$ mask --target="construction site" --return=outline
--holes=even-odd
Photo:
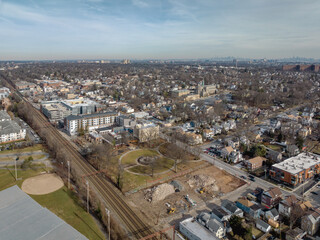
[[[146,217],[148,222],[153,225],[166,226],[168,227],[177,223],[187,215],[194,215],[199,211],[210,210],[210,204],[217,202],[222,197],[245,184],[244,181],[214,166],[206,167],[168,181],[168,182],[153,186],[135,193],[128,196],[129,203],[133,208],[140,209],[142,214]]]

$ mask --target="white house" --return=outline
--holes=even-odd
[[[264,232],[265,233],[269,232],[271,230],[271,226],[265,222],[260,219],[257,219],[256,222],[256,228]]]

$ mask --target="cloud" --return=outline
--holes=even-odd
[[[149,5],[146,1],[140,0],[132,0],[132,4],[138,7],[143,8],[149,7]]]

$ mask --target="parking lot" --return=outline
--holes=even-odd
[[[40,137],[36,134],[34,130],[25,122],[21,119],[19,118],[15,118],[14,121],[16,121],[21,127],[26,129],[26,133],[29,140],[37,144],[38,143],[42,142],[41,141]]]

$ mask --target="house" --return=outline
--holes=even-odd
[[[277,162],[277,163],[282,161],[282,153],[278,152],[268,148],[267,151],[266,156],[267,158],[273,160],[271,161]]]
[[[226,212],[229,214],[234,215],[241,217],[243,217],[243,212],[240,208],[239,209],[235,203],[229,200],[225,199],[226,200],[222,200],[221,204],[221,208]]]
[[[288,230],[286,233],[286,240],[303,240],[305,235],[307,234],[306,232],[299,228],[293,228],[295,229]]]
[[[185,135],[187,139],[188,144],[191,145],[195,145],[202,144],[203,140],[202,142],[202,136],[199,134],[198,134],[191,132],[186,132]]]
[[[211,217],[212,218],[213,218],[221,222],[228,221],[230,219],[232,215],[223,209],[223,208],[219,206],[214,208],[213,208],[211,212],[210,211]]]
[[[292,157],[298,155],[300,152],[299,148],[295,145],[287,145],[286,152],[287,152],[289,157]]]
[[[320,208],[315,208],[317,209],[309,210],[309,211],[306,215],[302,217],[301,224],[301,229],[307,232],[307,234],[312,235],[313,235],[318,231],[320,223]]]
[[[267,159],[259,156],[248,160],[245,162],[248,170],[251,171],[253,171],[262,167],[263,166],[263,162]]]
[[[268,191],[264,191],[262,195],[261,202],[261,204],[267,208],[271,208],[277,206],[275,205],[279,204],[282,199],[282,193],[280,189],[276,187],[272,187],[274,188],[270,188]]]
[[[242,161],[243,159],[242,155],[239,150],[235,150],[237,151],[232,151],[229,156],[229,161],[232,163],[238,163]]]
[[[275,221],[278,221],[279,217],[279,213],[276,208],[272,208],[271,210],[265,212],[265,216],[267,219],[271,219]]]
[[[279,202],[279,206],[278,210],[281,215],[289,217],[290,215],[291,210],[294,205],[298,202],[297,198],[293,195],[288,195],[290,196],[286,196],[285,199],[281,200],[280,204]]]
[[[203,132],[203,136],[206,140],[207,139],[211,138],[215,135],[213,131],[209,129],[204,129]]]
[[[265,233],[269,232],[271,230],[271,226],[265,222],[260,219],[257,219],[256,222],[256,228],[260,230]]]
[[[206,227],[218,238],[220,239],[224,237],[225,237],[226,233],[226,228],[224,227],[224,223],[221,222],[213,218],[209,220]]]
[[[224,223],[217,219],[212,217],[212,213],[211,216],[209,213],[203,212],[196,217],[196,219],[202,226],[206,227],[209,231],[213,233],[214,236],[218,238],[222,238],[225,236],[226,232],[226,228]]]
[[[243,198],[239,198],[236,202],[236,206],[241,209],[244,213],[251,217],[256,219],[260,217],[261,211],[261,210],[260,206],[256,203],[248,200],[249,199]]]
[[[221,156],[222,158],[226,158],[230,156],[229,155],[235,150],[230,146],[226,147],[221,150]]]

